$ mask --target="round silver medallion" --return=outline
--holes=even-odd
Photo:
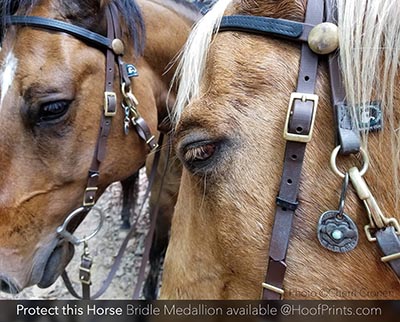
[[[321,215],[318,224],[318,239],[322,246],[332,251],[341,253],[350,251],[354,249],[357,245],[358,241],[358,231],[356,226],[352,219],[347,215],[343,213],[341,214],[337,211],[327,211]]]

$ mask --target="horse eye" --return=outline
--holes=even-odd
[[[54,121],[60,118],[66,114],[70,105],[70,101],[62,100],[61,101],[57,101],[46,103],[41,105],[40,108],[38,116],[38,121],[39,123],[43,122],[47,122]]]
[[[184,152],[183,155],[184,161],[193,166],[195,166],[200,163],[200,164],[206,161],[211,158],[214,154],[216,150],[217,146],[215,143],[205,143],[201,145],[194,145],[186,147]]]

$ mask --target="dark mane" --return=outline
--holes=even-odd
[[[131,36],[134,41],[134,45],[136,54],[141,55],[143,54],[145,45],[145,39],[146,35],[144,18],[143,17],[140,9],[136,1],[137,0],[112,0],[117,6],[126,24]]]
[[[136,54],[139,55],[143,54],[145,43],[145,23],[141,12],[136,0],[111,0],[117,7],[125,23],[134,42],[134,46]],[[26,15],[37,4],[38,0],[0,0],[0,37],[3,38],[6,27],[6,16],[13,15],[18,11],[18,15]],[[78,5],[85,7],[84,0]]]

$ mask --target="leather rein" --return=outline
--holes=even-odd
[[[149,127],[137,110],[138,102],[132,91],[132,85],[131,78],[138,76],[135,66],[123,62],[124,45],[121,39],[122,33],[119,24],[119,15],[115,4],[111,3],[105,8],[107,27],[107,37],[81,27],[58,20],[34,16],[6,16],[6,25],[16,25],[66,33],[82,41],[86,44],[105,52],[106,59],[104,93],[104,103],[95,150],[88,174],[87,183],[83,195],[82,205],[69,214],[63,224],[57,229],[57,233],[63,238],[74,245],[84,244],[84,253],[82,257],[80,269],[80,280],[82,284],[82,297],[75,292],[69,279],[64,271],[63,278],[68,289],[74,297],[86,299],[95,299],[102,295],[106,290],[116,272],[129,240],[132,236],[136,225],[133,225],[122,245],[107,279],[103,283],[102,287],[94,296],[90,296],[91,275],[90,271],[92,260],[87,250],[87,241],[95,235],[101,227],[103,218],[100,212],[100,223],[95,232],[87,237],[80,239],[73,235],[73,232],[91,209],[95,210],[94,206],[98,197],[98,186],[100,174],[100,166],[106,155],[107,142],[113,118],[116,114],[118,105],[117,94],[114,90],[114,83],[116,76],[116,65],[119,73],[119,87],[122,97],[121,104],[125,111],[125,134],[127,134],[131,123],[140,137],[148,146],[151,151],[156,150],[162,138],[157,142]],[[150,231],[146,239],[145,253],[142,260],[142,267],[146,266],[149,256],[149,252],[154,232],[157,212],[152,216]],[[145,194],[145,202],[150,192],[158,164],[159,152],[158,148],[149,180],[149,185]],[[141,275],[135,290],[135,295],[138,299],[140,293],[140,288],[144,278],[144,268],[141,268]]]
[[[262,298],[266,300],[284,299],[284,279],[287,266],[286,259],[294,215],[299,204],[298,197],[302,168],[307,144],[312,138],[314,124],[318,103],[318,97],[315,93],[315,89],[319,56],[329,54],[329,69],[331,82],[333,110],[336,121],[338,147],[332,152],[331,163],[334,173],[344,178],[339,210],[326,212],[321,217],[318,228],[318,237],[323,247],[335,252],[344,252],[352,250],[358,243],[358,230],[350,218],[343,211],[349,177],[360,199],[364,202],[370,223],[364,227],[368,240],[377,243],[384,256],[380,260],[389,264],[398,277],[400,277],[400,226],[397,219],[384,216],[363,177],[368,167],[368,155],[360,146],[359,130],[352,124],[350,109],[346,104],[337,55],[338,42],[335,12],[335,0],[308,0],[305,21],[301,22],[265,17],[240,15],[224,16],[218,32],[237,31],[292,40],[301,43],[300,66],[296,91],[290,95],[289,105],[283,134],[286,144],[281,181],[276,203],[275,215],[269,249],[267,270],[265,280],[262,284]],[[344,155],[361,153],[365,164],[361,170],[355,167],[349,169],[348,173],[343,173],[338,170],[336,164],[336,157],[339,152]],[[380,124],[366,124],[367,130],[379,130]],[[338,228],[342,223],[347,227],[345,231],[338,229],[329,230],[328,223]],[[370,108],[380,117],[380,107],[373,103]],[[335,41],[327,40],[333,33]],[[325,48],[327,44],[335,43],[331,48]]]

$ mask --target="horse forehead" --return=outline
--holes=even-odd
[[[1,65],[0,74],[1,91],[0,104],[0,110],[1,110],[3,103],[4,99],[14,80],[14,79],[18,65],[18,60],[14,54],[13,50],[11,50],[7,55],[2,66]]]

